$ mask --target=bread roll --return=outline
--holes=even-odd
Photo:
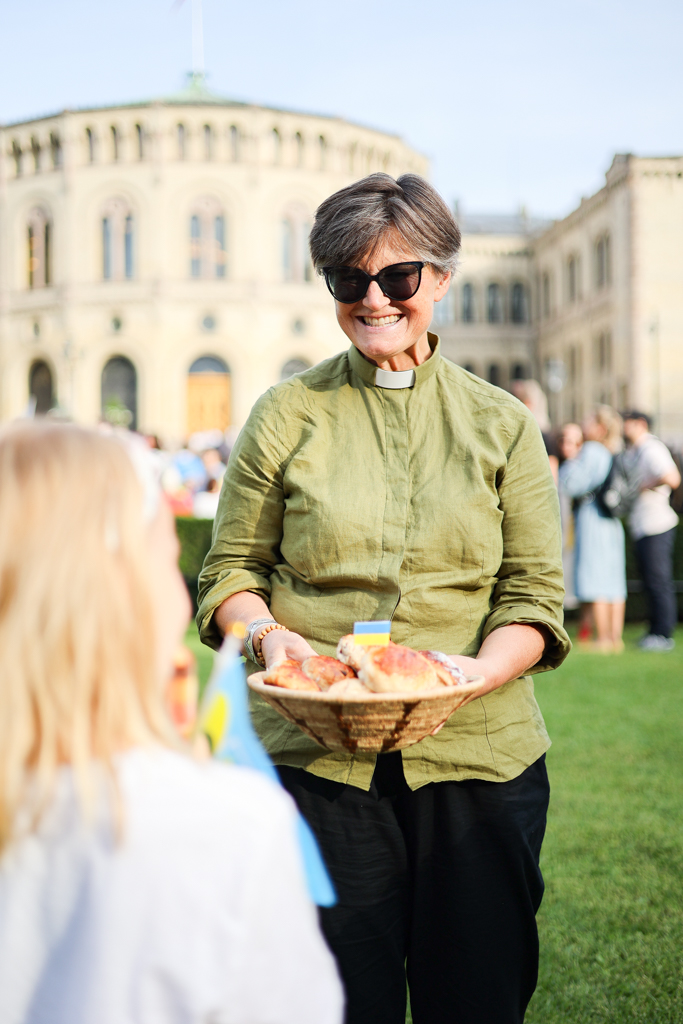
[[[418,652],[400,645],[392,644],[388,646],[370,648],[362,659],[358,674],[360,679],[371,691],[383,693],[411,693],[435,688],[439,685],[435,668],[430,662]]]
[[[464,684],[467,680],[467,677],[460,667],[455,664],[449,657],[441,652],[435,651],[421,651],[420,653],[432,663],[436,671],[439,681],[448,686]]]
[[[335,683],[326,691],[326,696],[339,698],[341,697],[348,698],[368,696],[370,692],[366,686],[355,676]]]
[[[304,673],[300,664],[292,659],[286,659],[269,669],[263,676],[263,681],[268,684],[292,690],[311,691],[319,692],[321,687]]]
[[[337,647],[337,655],[338,659],[358,672],[362,660],[366,653],[373,650],[385,649],[381,647],[360,645],[356,643],[352,633],[341,638]]]
[[[324,656],[313,656],[306,659],[301,666],[304,673],[324,691],[334,684],[343,680],[357,677],[353,669],[335,658]]]

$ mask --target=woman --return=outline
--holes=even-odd
[[[415,1024],[519,1022],[536,983],[538,953],[535,914],[543,890],[538,861],[549,794],[544,759],[549,742],[526,670],[556,667],[570,648],[561,620],[562,582],[558,502],[539,429],[530,413],[515,399],[443,359],[437,337],[428,332],[434,306],[447,292],[461,239],[452,215],[436,191],[419,176],[374,174],[332,195],[318,208],[310,242],[313,261],[334,296],[338,322],[351,343],[349,350],[273,388],[257,402],[231,456],[214,527],[214,541],[201,575],[198,620],[204,641],[216,646],[230,619],[249,622],[248,647],[269,666],[286,656],[302,660],[315,651],[329,655],[356,620],[392,619],[392,639],[407,646],[451,652],[465,671],[486,675],[486,695],[456,713],[439,733],[399,753],[347,755],[324,750],[259,700],[252,704],[255,723],[285,782],[316,833],[336,885],[339,905],[323,914],[323,926],[346,984],[348,1024],[404,1024],[407,968]]]
[[[294,1024],[338,1024],[343,1013],[340,986],[304,888],[291,801],[256,773],[219,764],[195,762],[173,734],[162,697],[191,608],[177,564],[178,546],[170,514],[145,463],[146,454],[117,440],[72,426],[22,424],[0,432],[0,1016],[3,1024],[187,1024],[200,1020]]]
[[[620,520],[604,516],[599,510],[594,494],[609,474],[613,456],[621,446],[622,419],[614,410],[601,404],[583,426],[584,444],[575,456],[567,459],[559,469],[560,487],[564,494],[578,502],[575,518],[575,563],[574,584],[577,597],[584,606],[590,606],[596,637],[593,646],[596,651],[607,654],[623,652],[623,630],[626,589],[624,531]]]

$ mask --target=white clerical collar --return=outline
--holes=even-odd
[[[403,371],[387,371],[377,368],[375,372],[375,386],[387,389],[402,389],[414,387],[416,377],[415,370],[411,369]]]

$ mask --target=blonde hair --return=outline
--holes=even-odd
[[[139,743],[173,743],[156,669],[153,603],[142,487],[128,453],[117,439],[74,426],[44,423],[12,425],[0,432],[0,852],[15,836],[20,816],[34,830],[51,797],[60,766],[70,763],[81,802],[91,806],[94,792],[93,763],[101,763],[113,781],[113,757],[118,751]]]
[[[612,407],[605,405],[598,405],[593,413],[593,417],[598,424],[605,430],[605,436],[601,442],[613,455],[622,448],[622,437],[623,423],[622,418]]]

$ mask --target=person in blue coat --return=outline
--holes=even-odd
[[[585,442],[576,457],[565,461],[559,471],[560,490],[575,500],[575,593],[582,603],[591,605],[596,633],[595,648],[605,653],[623,651],[623,627],[626,590],[624,530],[621,521],[601,515],[594,494],[609,474],[613,456],[621,447],[622,418],[608,406],[600,405],[583,426]]]

